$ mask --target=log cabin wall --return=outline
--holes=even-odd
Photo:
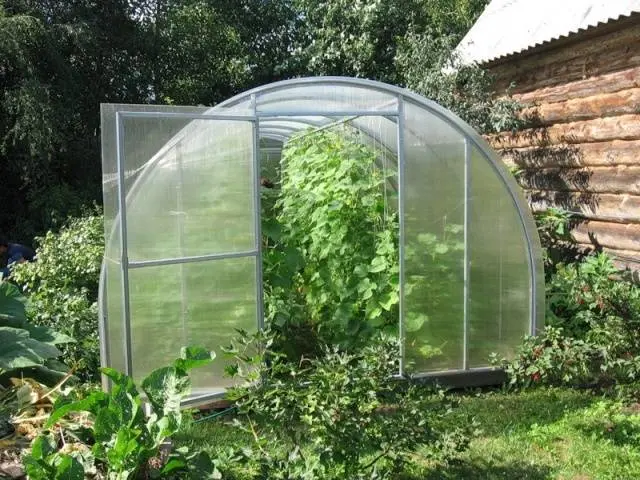
[[[617,257],[618,262],[640,270],[640,15],[635,15],[624,20],[614,21],[546,45],[539,50],[511,56],[486,66],[496,77],[498,92],[513,83],[513,98],[530,105],[524,113],[531,118],[532,127],[515,133],[505,133],[489,137],[490,143],[501,152],[506,163],[517,166],[521,173],[518,178],[535,210],[555,205],[580,214],[580,222],[572,232],[579,245],[592,248],[598,246]]]

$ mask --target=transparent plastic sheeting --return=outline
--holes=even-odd
[[[511,356],[522,337],[542,325],[544,294],[540,243],[528,207],[515,182],[481,137],[454,115],[431,102],[405,90],[371,81],[330,77],[285,81],[241,94],[213,108],[102,105],[103,180],[105,212],[106,249],[101,288],[103,364],[130,372],[137,380],[176,357],[183,345],[203,345],[219,353],[239,328],[254,332],[261,323],[259,176],[278,177],[281,145],[296,132],[348,124],[358,132],[361,142],[378,152],[378,167],[391,172],[389,207],[404,214],[401,220],[403,297],[401,303],[404,365],[413,364],[413,372],[428,374],[488,369],[490,352]],[[208,368],[194,372],[195,394],[216,395],[231,383],[223,375],[224,361],[219,358]],[[126,205],[126,232],[121,221],[121,204]],[[155,112],[151,115],[134,115],[130,112]]]

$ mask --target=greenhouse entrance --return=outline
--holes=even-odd
[[[488,359],[492,352],[510,356],[524,334],[533,334],[541,325],[544,289],[539,241],[528,207],[513,179],[481,137],[450,112],[408,91],[376,82],[344,78],[305,78],[276,83],[239,95],[213,108],[106,104],[102,106],[103,179],[106,249],[100,288],[102,364],[125,371],[137,380],[174,359],[184,345],[201,345],[220,353],[239,330],[256,331],[270,321],[286,329],[292,317],[304,315],[317,331],[328,332],[340,345],[382,330],[400,341],[399,375],[464,375],[470,383],[480,384],[492,370]],[[210,367],[194,372],[192,403],[220,395],[233,383],[223,375],[225,363],[220,354]]]

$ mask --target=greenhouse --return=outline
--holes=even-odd
[[[401,88],[362,79],[321,77],[287,80],[248,91],[213,107],[102,104],[102,143],[106,249],[101,280],[101,351],[103,365],[122,370],[138,380],[174,359],[184,345],[202,345],[219,353],[212,365],[193,374],[194,389],[191,401],[221,395],[233,382],[223,374],[225,363],[219,348],[228,345],[238,330],[256,331],[271,323],[281,330],[299,332],[288,337],[294,349],[314,335],[341,345],[354,345],[379,333],[396,336],[400,345],[399,376],[460,377],[470,384],[488,382],[493,371],[489,358],[493,352],[509,358],[525,334],[534,334],[542,327],[544,310],[544,279],[539,239],[529,208],[515,180],[481,136],[452,113],[426,99]]]

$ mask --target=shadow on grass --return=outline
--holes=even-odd
[[[469,417],[473,417],[485,436],[502,435],[506,433],[527,431],[534,425],[545,425],[554,423],[562,419],[565,415],[585,408],[597,401],[598,397],[587,391],[579,391],[564,389],[537,389],[518,393],[506,393],[498,392],[477,397],[471,396],[462,396],[460,407],[452,417],[460,422],[468,422]]]
[[[516,479],[523,480],[541,480],[551,478],[551,468],[544,466],[519,464],[513,463],[505,465],[479,465],[476,463],[466,462],[462,462],[418,477],[406,477],[404,480],[441,480],[465,479],[474,480],[490,480],[507,479],[512,480]]]

